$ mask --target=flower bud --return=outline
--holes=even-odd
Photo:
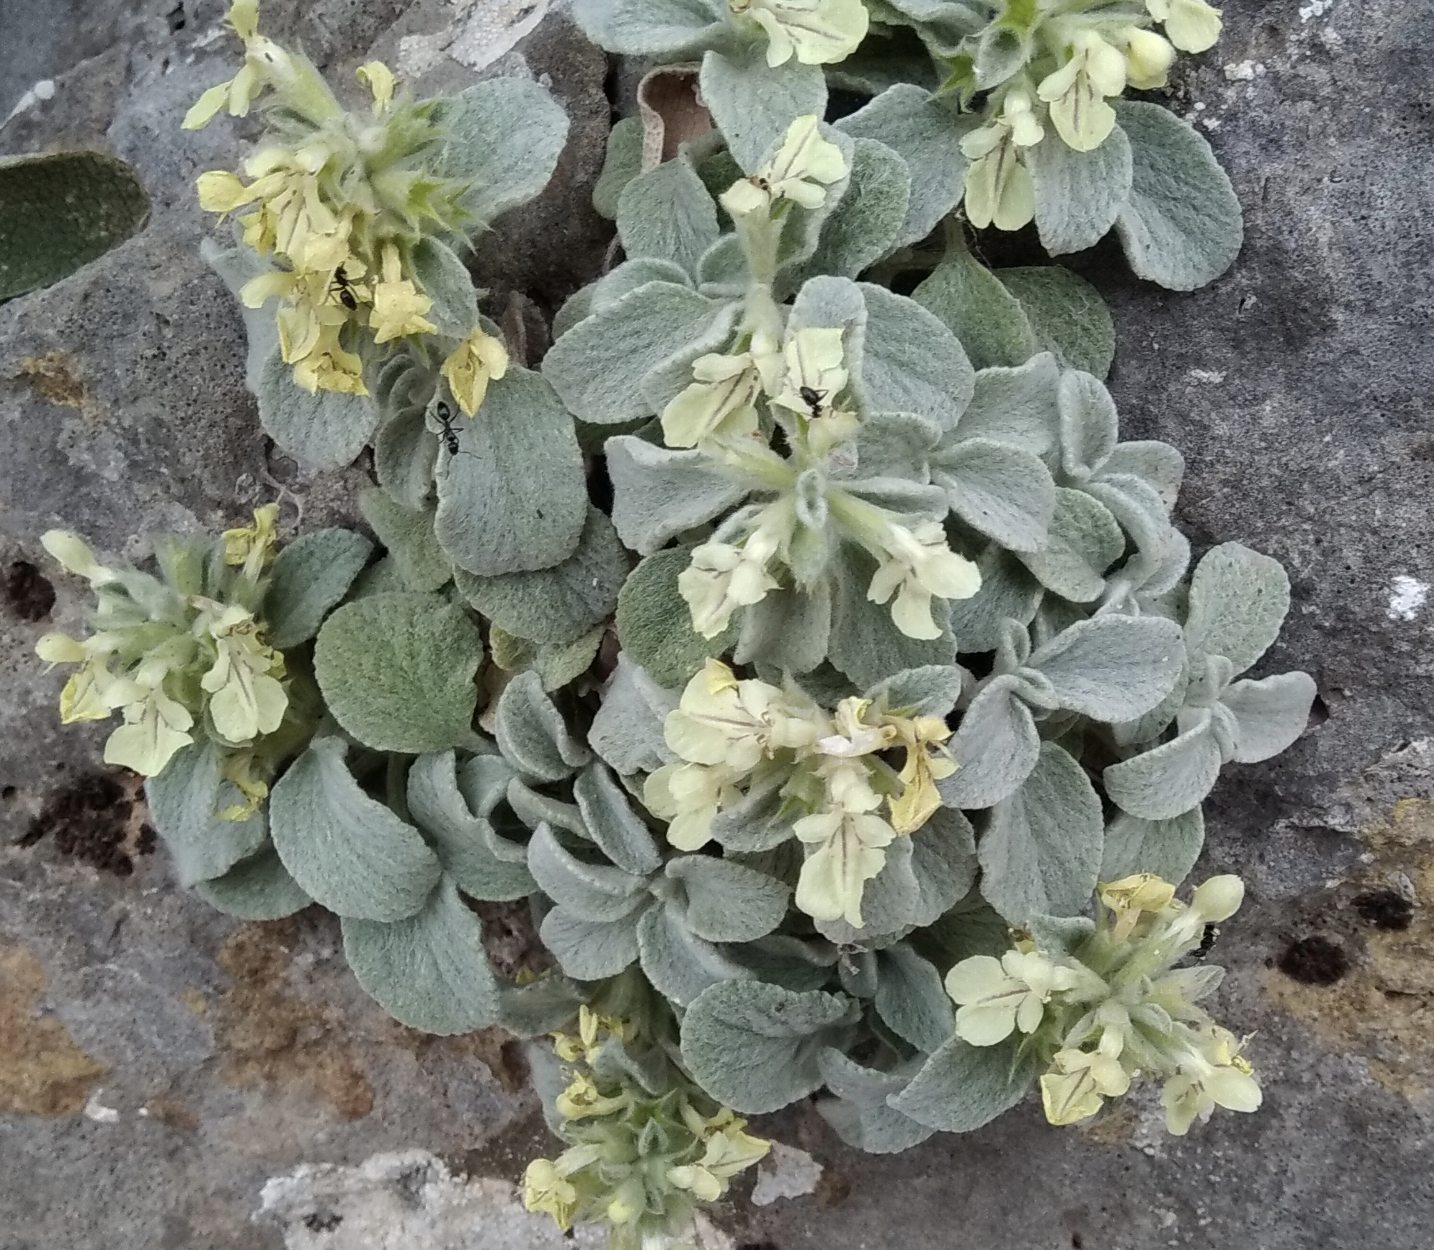
[[[1165,86],[1167,79],[1167,73],[1174,61],[1175,49],[1168,40],[1152,31],[1132,27],[1126,37],[1126,57],[1129,85],[1135,88],[1144,90]]]
[[[1227,919],[1239,909],[1244,899],[1244,884],[1238,876],[1228,874],[1209,878],[1195,890],[1191,902],[1191,909],[1199,913],[1207,923],[1216,923]]]

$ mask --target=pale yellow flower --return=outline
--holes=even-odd
[[[733,1117],[729,1110],[724,1109],[711,1123],[719,1126],[707,1139],[703,1156],[697,1163],[670,1168],[667,1173],[667,1181],[677,1188],[689,1191],[701,1202],[714,1202],[725,1192],[732,1177],[759,1161],[770,1152],[771,1142],[744,1133],[746,1122]]]
[[[356,72],[358,79],[370,89],[374,99],[373,111],[376,115],[387,111],[393,100],[396,81],[394,74],[383,62],[375,60],[361,65]]]
[[[1116,921],[1111,932],[1112,939],[1117,942],[1125,941],[1134,930],[1145,914],[1156,914],[1169,907],[1174,898],[1174,886],[1153,874],[1143,873],[1129,876],[1113,882],[1099,884],[1098,891],[1099,900],[1113,912]]]
[[[867,596],[871,602],[885,603],[895,595],[891,611],[893,621],[904,635],[918,639],[934,639],[942,635],[931,616],[930,603],[933,596],[948,599],[965,599],[977,594],[981,584],[980,572],[973,562],[951,551],[947,544],[944,529],[939,522],[922,523],[913,530],[893,522],[888,525],[881,539],[885,557],[872,579]]]
[[[742,797],[735,785],[744,774],[724,765],[709,766],[695,763],[682,762],[664,765],[646,778],[643,794],[644,802],[654,815],[669,821],[666,835],[669,843],[677,849],[689,852],[698,850],[710,840],[713,821],[721,810]]]
[[[277,503],[261,506],[253,511],[254,523],[251,527],[239,527],[224,531],[225,563],[231,566],[243,566],[245,576],[254,582],[272,560],[277,540],[276,524],[279,508]]]
[[[768,66],[774,67],[784,64],[794,56],[803,64],[827,64],[840,62],[854,52],[867,33],[869,16],[861,0],[728,0],[733,14],[750,16],[766,32],[769,41],[766,56]]]
[[[1075,35],[1069,61],[1038,84],[1038,97],[1049,104],[1051,120],[1061,138],[1075,151],[1092,151],[1104,142],[1114,128],[1116,115],[1104,97],[1119,96],[1126,86],[1126,58],[1114,47],[1094,32],[1087,30]]]
[[[1240,1112],[1254,1112],[1262,1103],[1262,1093],[1249,1064],[1239,1053],[1240,1045],[1230,1032],[1213,1023],[1205,1029],[1197,1045],[1191,1045],[1182,1060],[1177,1074],[1165,1082],[1161,1098],[1166,1114],[1166,1129],[1174,1135],[1183,1136],[1196,1120],[1207,1121],[1216,1106]]]
[[[758,417],[754,402],[761,388],[761,380],[750,352],[733,355],[709,354],[698,358],[692,365],[694,381],[665,405],[661,418],[664,440],[670,448],[692,447],[708,437],[742,437],[757,431]]]
[[[1055,1125],[1068,1125],[1090,1117],[1100,1110],[1104,1098],[1123,1096],[1129,1090],[1130,1076],[1117,1058],[1121,1049],[1119,1035],[1109,1034],[1116,1040],[1109,1046],[1103,1036],[1100,1048],[1089,1052],[1076,1049],[1061,1049],[1054,1057],[1051,1069],[1040,1078],[1043,1107],[1048,1121]]]
[[[411,335],[436,332],[437,327],[423,316],[432,308],[433,301],[404,276],[397,245],[385,244],[382,250],[381,277],[374,287],[369,323],[375,331],[374,341],[380,344]]]
[[[296,383],[311,394],[320,389],[363,396],[369,394],[362,375],[362,360],[357,354],[346,351],[340,346],[336,332],[324,332],[306,355],[296,361],[293,374]]]
[[[260,641],[258,624],[247,610],[231,605],[208,628],[218,650],[216,661],[199,683],[211,696],[208,709],[216,731],[230,743],[243,744],[263,733],[271,733],[280,726],[289,698],[278,678],[284,671],[282,655]]]
[[[60,530],[49,530],[40,537],[41,545],[66,571],[86,579],[95,587],[117,580],[118,573],[100,563],[90,548],[76,533]]]
[[[601,1093],[592,1077],[584,1073],[575,1075],[568,1086],[555,1100],[556,1108],[565,1119],[576,1120],[606,1115],[626,1108],[631,1098],[626,1093],[608,1097]]]
[[[1026,1034],[1033,1033],[1043,1020],[1045,1006],[1052,994],[1073,988],[1076,979],[1070,969],[1057,965],[1039,952],[1010,950],[999,959],[981,954],[962,961],[950,969],[944,982],[948,994],[958,1005],[955,1033],[974,1046],[996,1045],[1016,1030]]]
[[[1132,27],[1126,33],[1126,50],[1127,75],[1130,86],[1139,90],[1155,89],[1166,85],[1168,72],[1174,60],[1175,50],[1169,41],[1152,31]]]
[[[145,776],[157,776],[177,752],[194,740],[188,731],[193,725],[193,716],[162,690],[163,672],[153,677],[154,685],[143,685],[127,679],[117,679],[107,691],[106,700],[113,706],[123,706],[124,725],[114,731],[107,740],[103,757],[106,763],[129,768]]]
[[[1221,11],[1202,0],[1146,0],[1146,8],[1156,20],[1162,22],[1170,40],[1179,50],[1194,53],[1206,51],[1216,43],[1221,32]]]
[[[773,397],[773,402],[804,416],[810,416],[814,407],[819,411],[832,408],[837,395],[848,385],[848,372],[844,365],[843,330],[839,327],[806,327],[789,334],[784,342],[782,356],[783,370],[779,387]]]
[[[706,638],[715,638],[728,628],[732,616],[739,608],[757,603],[781,583],[767,571],[785,536],[777,524],[762,525],[739,546],[712,540],[695,548],[689,566],[678,575],[678,591],[688,605],[694,630]]]
[[[815,209],[825,202],[827,186],[846,176],[848,168],[841,149],[821,135],[819,117],[807,114],[792,121],[777,153],[754,174],[735,183],[719,198],[731,216],[738,217],[770,209],[778,200],[788,200],[808,209]]]
[[[757,680],[737,680],[727,666],[711,658],[686,686],[677,709],[669,713],[664,723],[664,734],[668,747],[684,760],[703,765],[723,765],[739,773],[747,773],[779,749],[809,746],[815,738],[815,728],[808,719],[790,714],[781,689]]]
[[[523,1180],[524,1189],[523,1202],[526,1209],[532,1212],[544,1212],[552,1216],[559,1227],[565,1231],[570,1227],[577,1203],[577,1190],[553,1161],[539,1157],[531,1161],[525,1170]]]
[[[489,383],[504,378],[509,362],[509,357],[501,340],[487,333],[479,326],[475,326],[443,363],[441,372],[464,414],[472,418],[483,402]]]
[[[1038,144],[1044,136],[1044,130],[1034,115],[1032,99],[1025,91],[1011,90],[1005,97],[1000,116],[962,137],[960,147],[971,163],[966,173],[964,205],[967,218],[977,229],[993,225],[1002,230],[1018,230],[1033,220],[1035,211],[1034,183],[1021,157],[1021,150]]]
[[[909,834],[921,828],[942,803],[936,782],[953,774],[958,766],[944,745],[953,732],[942,719],[931,716],[921,716],[914,718],[892,718],[890,722],[898,732],[907,754],[899,779],[903,786],[901,794],[890,802],[891,822],[898,833]]]
[[[886,861],[885,847],[898,835],[886,821],[868,811],[838,810],[805,816],[794,823],[796,836],[810,848],[800,873],[794,901],[799,909],[815,919],[830,921],[842,919],[855,928],[863,927],[861,909],[865,882],[879,874]]]

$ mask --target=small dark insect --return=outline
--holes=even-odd
[[[439,401],[435,406],[434,413],[442,428],[442,438],[445,446],[450,456],[457,456],[460,451],[459,436],[452,426],[453,416],[451,409],[445,402]]]
[[[798,388],[799,395],[803,402],[808,405],[813,421],[821,416],[821,407],[827,396],[827,391],[820,391],[804,385]]]
[[[352,283],[345,273],[344,267],[340,265],[336,270],[330,288],[330,294],[335,294],[343,307],[350,311],[356,310],[358,306]]]
[[[1192,958],[1196,960],[1204,959],[1210,952],[1221,931],[1215,924],[1206,924],[1200,945],[1192,952]]]

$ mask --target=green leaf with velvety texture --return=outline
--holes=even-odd
[[[436,591],[451,579],[452,567],[434,535],[434,515],[431,510],[409,508],[395,501],[383,490],[371,488],[361,493],[359,500],[360,511],[392,558],[409,589],[418,592]]]
[[[1114,226],[1118,213],[1127,200],[1132,184],[1132,148],[1123,131],[1117,125],[1103,144],[1091,151],[1078,152],[1054,135],[1026,150],[1024,159],[1035,186],[1036,223],[1043,248],[1053,257],[1092,247]]]
[[[733,981],[712,985],[690,1004],[681,1024],[682,1056],[693,1077],[711,1097],[739,1112],[757,1114],[774,1111],[814,1091],[823,1083],[818,1060],[823,1047],[838,1044],[858,1011],[846,997],[821,993],[794,993],[759,981]]]
[[[297,884],[318,902],[341,916],[388,922],[414,915],[422,908],[442,873],[440,861],[415,829],[362,791],[345,764],[346,745],[340,737],[317,738],[273,786],[270,799],[271,836],[282,862]]]
[[[608,439],[605,450],[614,493],[612,520],[623,543],[643,555],[650,555],[673,538],[708,521],[742,501],[753,487],[716,469],[710,457],[697,450],[671,450],[630,435],[621,435]]]
[[[221,777],[223,760],[219,748],[211,744],[196,743],[180,748],[159,774],[145,779],[144,789],[152,821],[174,861],[180,882],[186,888],[204,880],[219,878],[264,846],[267,834],[263,809],[240,821],[221,819],[216,813],[224,807],[244,802],[239,790]]]
[[[401,1023],[430,1034],[451,1035],[473,1031],[495,1023],[498,1015],[498,987],[487,959],[479,918],[464,905],[451,881],[443,880],[421,912],[403,920],[387,924],[344,916],[342,923],[345,956],[359,983],[386,1011]]]
[[[639,116],[620,118],[609,131],[603,167],[593,189],[592,198],[594,209],[602,216],[610,220],[616,220],[619,198],[624,187],[642,171],[643,123]]]
[[[433,527],[440,545],[456,566],[483,577],[548,568],[567,558],[577,545],[586,520],[588,501],[581,454],[571,419],[548,383],[539,375],[511,364],[504,378],[490,385],[481,409],[473,419],[458,418],[454,427],[459,439],[458,455],[442,454],[438,477],[438,505]]]
[[[566,778],[592,758],[588,749],[571,737],[564,718],[544,692],[538,674],[530,672],[515,677],[505,688],[499,699],[495,720],[496,736],[504,757],[521,771],[540,781],[554,781]]]
[[[1220,748],[1206,717],[1183,732],[1173,740],[1104,770],[1103,781],[1108,797],[1124,811],[1147,820],[1171,820],[1197,806],[1214,786],[1222,761]]]
[[[776,929],[786,915],[791,889],[781,881],[728,860],[705,855],[683,855],[668,861],[665,877],[682,885],[686,897],[685,923],[697,936],[712,942],[750,942],[762,937]]]
[[[949,807],[972,810],[990,807],[1013,794],[1036,766],[1040,749],[1039,735],[1031,711],[1015,691],[1018,679],[1011,675],[996,676],[971,702],[948,746],[958,766],[957,771],[937,784],[943,800]]]
[[[623,190],[618,201],[617,225],[627,259],[654,258],[674,263],[695,279],[698,261],[720,234],[715,203],[684,153],[634,177]]]
[[[315,471],[332,471],[346,466],[356,457],[376,431],[382,413],[368,397],[323,390],[310,394],[293,381],[291,368],[276,351],[260,367],[255,391],[262,427],[278,446],[306,468]]]
[[[797,275],[828,275],[852,278],[895,249],[906,214],[911,177],[901,156],[875,140],[855,139],[847,188],[822,221],[816,249],[793,273]]]
[[[1109,309],[1093,285],[1060,265],[1002,269],[995,276],[1018,301],[1031,327],[1035,352],[1050,351],[1064,367],[1085,370],[1103,379],[1109,372],[1115,353],[1115,330]]]
[[[1009,1042],[990,1047],[976,1047],[954,1036],[936,1051],[901,1093],[889,1097],[891,1107],[921,1124],[941,1131],[969,1132],[987,1123],[1020,1102],[1035,1075],[1036,1059],[1033,1052],[1018,1061],[1013,1043]]]
[[[965,251],[947,259],[916,287],[911,297],[938,317],[960,342],[973,368],[980,370],[995,366],[1014,367],[1025,363],[1037,350],[1034,334],[1022,306],[993,273]]]
[[[257,853],[239,862],[222,876],[194,883],[193,891],[218,911],[243,920],[266,921],[284,918],[312,904],[313,900],[292,879],[272,845],[267,842]]]
[[[1111,614],[1078,623],[1061,632],[1029,657],[1026,664],[1048,678],[1062,706],[1098,720],[1109,722],[1129,721],[1153,709],[1172,691],[1183,670],[1185,658],[1181,630],[1175,622],[1152,616],[1132,617]]]
[[[1204,821],[1200,806],[1168,820],[1149,821],[1118,811],[1106,829],[1100,881],[1113,881],[1139,873],[1151,873],[1167,881],[1178,883],[1192,870],[1202,848],[1204,839]]]
[[[630,662],[639,665],[657,686],[677,690],[702,668],[708,658],[724,654],[736,640],[740,622],[735,620],[723,633],[709,640],[692,629],[690,609],[678,591],[677,578],[692,560],[690,546],[659,551],[643,559],[630,574],[619,595],[616,619],[617,635]]]
[[[1185,630],[1186,640],[1192,659],[1204,655],[1223,655],[1231,661],[1235,675],[1251,667],[1275,641],[1290,605],[1289,578],[1278,561],[1237,543],[1225,543],[1211,549],[1199,562],[1191,580]]]
[[[783,139],[792,122],[803,115],[824,116],[827,93],[821,66],[802,64],[795,56],[775,68],[766,63],[766,41],[756,41],[724,52],[708,51],[703,58],[700,73],[701,97],[727,142],[731,153],[746,174],[755,173],[769,149]]]
[[[1170,289],[1186,291],[1205,285],[1228,269],[1238,253],[1244,235],[1241,209],[1229,180],[1217,162],[1207,141],[1190,125],[1161,105],[1122,99],[1114,102],[1120,125],[1132,148],[1133,170],[1131,192],[1115,223],[1133,272]]]
[[[1101,803],[1081,766],[1057,745],[1043,743],[1037,765],[1016,793],[995,806],[977,847],[982,870],[981,893],[1012,925],[1023,924],[1031,915],[1072,915],[1081,912],[1088,904],[1096,883],[1102,858],[1104,826]]]
[[[628,558],[609,519],[590,504],[587,519],[576,549],[562,562],[550,568],[483,578],[459,570],[455,578],[459,592],[484,616],[509,633],[544,644],[569,643],[613,612],[629,567]]]
[[[268,644],[285,651],[311,639],[317,632],[326,614],[341,601],[370,557],[374,545],[364,536],[339,527],[305,533],[279,551],[270,571],[268,588],[259,614],[264,623]]]
[[[314,653],[315,674],[329,711],[346,731],[372,749],[416,754],[458,745],[467,741],[476,704],[474,679],[483,651],[480,635],[464,612],[439,596],[418,594],[378,594],[344,605],[329,616],[319,634]]]
[[[867,308],[860,367],[853,380],[853,388],[868,410],[913,413],[933,421],[943,430],[955,428],[974,392],[974,371],[960,342],[941,320],[916,301],[865,282],[858,286]]]
[[[929,1053],[934,1052],[952,1036],[955,1022],[952,1001],[946,993],[938,970],[902,942],[877,953],[878,979],[875,1007],[882,1019],[894,1032],[919,1050]]]
[[[645,876],[657,871],[662,865],[662,858],[652,834],[635,811],[624,793],[603,764],[595,761],[586,766],[574,781],[573,793],[588,835],[611,862],[628,873]]]

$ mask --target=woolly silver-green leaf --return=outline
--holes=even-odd
[[[1073,603],[1087,603],[1099,597],[1105,587],[1104,574],[1125,550],[1125,537],[1117,521],[1103,505],[1083,491],[1059,488],[1046,544],[1039,552],[1015,554],[1042,584]]]
[[[1200,806],[1168,820],[1148,821],[1119,811],[1106,828],[1100,880],[1113,881],[1139,873],[1151,873],[1167,881],[1178,882],[1184,879],[1193,868],[1203,846],[1204,822]]]
[[[720,235],[716,205],[686,155],[682,154],[638,175],[630,181],[619,196],[616,223],[627,259],[656,259],[672,263],[695,278],[699,259]]]
[[[623,775],[653,772],[674,757],[665,742],[663,728],[666,715],[677,706],[679,694],[661,685],[625,651],[619,654],[616,667],[588,734],[589,746],[615,771]]]
[[[679,909],[667,906],[657,906],[646,911],[638,922],[637,931],[642,971],[655,989],[678,1008],[685,1007],[711,986],[748,980],[752,974],[724,950],[698,936],[690,927]]]
[[[636,911],[611,922],[593,922],[581,920],[556,906],[544,918],[539,928],[539,936],[567,975],[581,981],[594,981],[617,975],[639,958],[637,928],[642,912]]]
[[[640,554],[650,555],[671,539],[710,520],[743,500],[753,487],[718,470],[711,459],[699,450],[670,450],[633,436],[621,435],[608,439],[605,448],[614,494],[612,520],[622,541]]]
[[[1233,683],[1221,696],[1221,702],[1234,715],[1238,730],[1232,762],[1251,763],[1266,760],[1283,751],[1299,738],[1307,726],[1311,707],[1317,691],[1313,678],[1302,672],[1290,672],[1255,681],[1246,680]]]
[[[591,759],[591,752],[571,736],[564,718],[542,689],[540,679],[535,672],[519,674],[505,687],[498,701],[495,722],[496,736],[504,758],[524,773],[540,781],[554,781],[566,778]]]
[[[952,1001],[946,993],[937,969],[902,942],[876,953],[878,980],[874,1006],[884,1023],[907,1042],[921,1051],[932,1054],[953,1035],[955,1022]]]
[[[488,962],[479,918],[463,904],[452,882],[444,878],[420,913],[390,924],[344,916],[342,926],[345,956],[360,985],[398,1022],[427,1033],[445,1036],[470,1032],[495,1023],[498,1017],[498,987]]]
[[[1037,764],[1018,791],[995,806],[978,843],[982,895],[1013,925],[1023,924],[1031,915],[1073,915],[1088,906],[1102,862],[1104,827],[1101,802],[1081,766],[1058,745],[1043,742]]]
[[[281,650],[292,648],[314,637],[327,613],[340,602],[370,557],[374,546],[366,537],[345,529],[331,528],[305,533],[282,549],[274,561],[260,614],[269,644]]]
[[[1183,670],[1185,658],[1181,629],[1175,622],[1152,616],[1104,615],[1073,625],[1039,648],[1027,660],[1028,666],[1039,671],[1051,684],[1061,706],[1103,722],[1129,721],[1153,709],[1172,691]]]
[[[318,635],[314,656],[315,674],[328,709],[345,730],[371,749],[417,754],[467,742],[476,705],[475,673],[482,656],[482,638],[465,613],[440,596],[411,593],[376,594],[342,606],[329,616]]]
[[[685,547],[659,551],[645,558],[630,574],[619,595],[615,625],[618,637],[629,662],[640,667],[657,687],[680,689],[708,660],[730,649],[738,637],[739,622],[734,621],[727,630],[712,639],[706,639],[692,628],[690,610],[678,590],[677,578],[691,561],[691,548]]]
[[[631,803],[604,764],[594,761],[586,766],[574,780],[573,793],[588,835],[610,861],[625,872],[644,876],[656,872],[662,865],[662,857],[652,834],[633,808]]]
[[[297,884],[322,905],[342,916],[387,922],[413,915],[422,908],[442,873],[440,860],[417,832],[385,806],[364,793],[345,764],[346,743],[338,737],[317,738],[274,785],[270,797],[271,836],[282,862]]]
[[[852,384],[867,410],[913,413],[930,419],[946,431],[956,427],[974,392],[974,371],[960,342],[943,321],[914,300],[864,282],[859,287],[867,308],[859,375]]]
[[[709,51],[703,57],[700,74],[701,97],[727,142],[732,155],[745,173],[754,174],[771,147],[782,140],[792,122],[801,116],[825,114],[827,91],[821,66],[803,64],[794,56],[776,68],[767,65],[765,41],[756,41],[725,52]]]
[[[698,936],[710,942],[749,942],[765,936],[780,925],[787,912],[791,890],[786,884],[767,875],[728,860],[705,855],[684,855],[669,861],[665,870],[665,877],[682,886],[685,897],[685,924]]]
[[[1103,781],[1107,796],[1124,811],[1147,820],[1160,821],[1173,819],[1197,806],[1214,786],[1222,761],[1221,751],[1207,717],[1202,718],[1171,741],[1105,769]]]
[[[1042,246],[1053,257],[1092,247],[1114,226],[1118,213],[1127,200],[1132,186],[1132,146],[1118,125],[1101,145],[1090,151],[1077,151],[1053,134],[1024,152],[1024,159],[1035,187],[1036,223]]]
[[[409,589],[416,592],[436,591],[447,583],[452,575],[452,565],[437,542],[434,530],[434,513],[428,508],[413,509],[397,502],[383,490],[371,488],[361,493],[359,500],[360,511],[394,561],[401,576]]]
[[[1115,330],[1110,311],[1094,286],[1062,266],[1013,267],[996,272],[997,279],[1018,301],[1032,329],[1035,351],[1050,351],[1064,367],[1086,370],[1103,379],[1109,372],[1115,353]]]
[[[261,424],[280,449],[294,457],[305,468],[316,471],[332,471],[346,466],[358,455],[376,431],[382,412],[368,397],[324,390],[311,394],[294,382],[291,368],[276,351],[263,362],[254,388]]]
[[[145,793],[153,824],[172,857],[181,885],[188,887],[205,880],[220,878],[242,861],[259,851],[267,839],[266,820],[261,809],[242,821],[221,819],[216,813],[224,807],[243,803],[243,797],[233,784],[222,779],[223,755],[213,744],[197,743],[179,749],[160,773],[145,780]]]
[[[588,502],[581,455],[571,419],[548,383],[536,373],[511,365],[504,378],[491,384],[481,409],[473,419],[455,417],[459,448],[457,455],[441,454],[438,475],[438,505],[433,527],[440,545],[456,566],[484,577],[551,567],[568,557],[576,547],[586,521]]]
[[[987,439],[962,437],[959,432],[931,454],[931,480],[947,492],[952,510],[970,526],[1010,550],[1033,552],[1045,545],[1056,504],[1056,484],[1044,463],[1032,453]]]
[[[313,900],[300,888],[287,871],[271,843],[266,842],[258,852],[236,864],[222,876],[194,883],[193,891],[218,911],[247,921],[266,921],[284,918],[312,904]]]
[[[912,298],[939,318],[959,341],[974,369],[1020,366],[1037,351],[1033,330],[1021,305],[992,272],[965,251],[948,258],[914,289]]]
[[[954,1035],[939,1048],[901,1092],[888,1097],[889,1106],[914,1120],[938,1131],[969,1132],[987,1123],[1020,1102],[1035,1075],[1036,1058],[1033,1052],[1018,1060],[1013,1042],[989,1047],[975,1047]]]
[[[995,678],[973,698],[948,746],[959,767],[955,773],[937,783],[944,802],[951,807],[972,810],[987,808],[1014,794],[1036,765],[1040,749],[1039,735],[1030,710],[1016,692],[1019,679],[1007,674]]]
[[[1200,561],[1191,580],[1185,630],[1187,645],[1192,656],[1219,655],[1230,659],[1236,675],[1251,667],[1275,641],[1290,605],[1289,578],[1278,561],[1237,543],[1225,543],[1211,549]]]

